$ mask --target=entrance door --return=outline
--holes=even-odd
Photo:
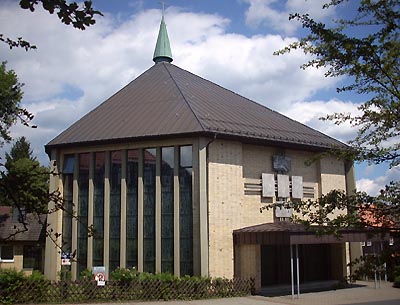
[[[300,269],[300,278],[302,282],[318,281],[331,280],[331,269],[330,248],[330,244],[314,244],[312,245],[299,245]]]
[[[290,277],[290,249],[289,245],[262,245],[261,248],[261,285],[264,286],[282,284],[286,284],[291,282]]]
[[[261,245],[261,286],[288,284],[291,284],[291,270],[290,249],[290,245]],[[330,244],[317,244],[315,245],[299,245],[298,248],[299,256],[300,282],[319,281],[331,279],[331,269]],[[296,272],[296,263],[294,246],[293,245],[294,267],[294,272]]]

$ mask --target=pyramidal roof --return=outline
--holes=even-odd
[[[161,61],[153,66],[103,103],[75,123],[47,144],[46,148],[48,152],[52,147],[104,143],[126,142],[136,140],[177,137],[199,135],[236,138],[246,141],[265,142],[276,145],[304,146],[315,149],[325,149],[334,146],[345,147],[345,144],[270,109],[165,61]]]

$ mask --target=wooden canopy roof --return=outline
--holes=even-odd
[[[389,240],[390,236],[384,233],[371,235],[371,231],[367,229],[344,229],[340,231],[338,236],[330,234],[324,235],[318,235],[317,232],[318,227],[313,227],[307,228],[303,225],[282,221],[281,222],[267,223],[247,227],[233,231],[233,239],[235,244],[249,244],[272,245],[280,245],[311,244],[326,244],[350,242],[375,241]]]

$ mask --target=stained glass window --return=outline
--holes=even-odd
[[[94,189],[94,193],[93,218],[94,230],[93,243],[93,266],[103,266],[104,264],[103,260],[104,254],[104,189],[105,167],[105,152],[96,152],[94,160],[94,177],[93,181]]]
[[[67,155],[64,159],[64,164],[62,173],[63,175],[63,218],[62,241],[62,251],[66,253],[72,253],[72,224],[73,190],[73,177],[74,159],[74,155]]]
[[[77,260],[77,264],[78,276],[81,271],[87,268],[87,254],[88,232],[88,194],[89,172],[89,161],[90,157],[89,153],[79,154],[79,172],[78,185],[79,189],[78,204],[78,239]]]
[[[143,182],[144,186],[144,210],[143,214],[144,220],[144,238],[143,243],[144,247],[143,251],[144,261],[144,271],[154,273],[155,271],[155,196],[156,188],[155,184],[156,174],[156,149],[145,149],[144,152]]]
[[[139,150],[128,150],[127,176],[126,174],[127,192],[127,211],[126,220],[127,224],[126,237],[126,267],[128,268],[137,267],[138,243],[137,244],[138,224],[138,170]]]
[[[121,210],[121,166],[122,160],[121,155],[121,151],[116,151],[111,153],[111,160],[110,183],[110,239],[109,246],[110,244],[109,253],[109,273],[116,269],[119,265],[120,259],[120,232]]]
[[[163,147],[162,150],[161,173],[161,187],[162,203],[161,218],[162,258],[162,272],[174,273],[174,147]]]
[[[192,146],[182,146],[180,149],[179,184],[180,189],[179,194],[180,192],[180,275],[193,275],[193,223],[192,200]]]

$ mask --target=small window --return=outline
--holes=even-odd
[[[14,255],[13,246],[9,246],[3,245],[0,248],[0,256],[1,254],[0,261],[3,262],[13,262],[14,260]]]
[[[395,245],[394,244],[394,238],[392,237],[390,237],[389,244],[391,246]]]
[[[368,247],[372,246],[372,242],[371,241],[367,241],[367,246],[370,246]]]
[[[361,246],[364,247],[365,246],[365,242],[361,242]]]
[[[66,155],[64,160],[63,173],[64,174],[73,174],[74,172],[74,165],[75,159],[74,155]]]

